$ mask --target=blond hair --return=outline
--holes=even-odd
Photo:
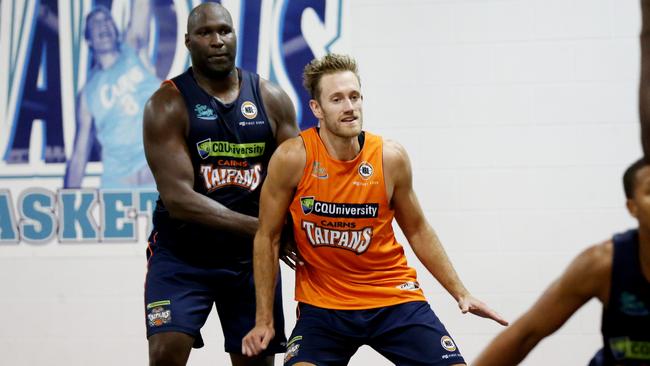
[[[354,73],[360,85],[360,78],[358,74],[358,69],[356,61],[350,55],[332,54],[328,54],[321,58],[317,59],[313,59],[310,63],[305,66],[303,73],[303,85],[310,94],[312,98],[318,100],[321,92],[319,82],[324,75],[339,72],[350,71]]]

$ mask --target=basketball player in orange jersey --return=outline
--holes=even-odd
[[[259,226],[254,243],[254,270],[257,306],[256,325],[244,338],[241,352],[250,356],[263,352],[274,335],[273,308],[275,280],[277,276],[280,237],[287,210],[291,214],[295,239],[304,264],[296,268],[296,297],[299,315],[285,354],[285,365],[345,365],[361,345],[369,345],[394,363],[400,365],[465,365],[464,360],[450,335],[428,305],[417,280],[415,270],[407,265],[403,248],[396,240],[391,226],[394,217],[422,263],[457,301],[461,311],[493,319],[503,325],[508,323],[483,303],[472,296],[459,279],[432,227],[427,223],[412,187],[411,166],[405,149],[398,144],[362,130],[362,97],[356,62],[348,56],[329,55],[308,64],[303,74],[305,86],[312,95],[310,106],[321,128],[311,128],[282,144],[271,158],[267,179],[262,189]]]

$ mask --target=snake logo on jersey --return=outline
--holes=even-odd
[[[206,190],[209,192],[228,186],[238,186],[253,191],[258,187],[262,179],[262,164],[256,164],[248,168],[226,166],[200,165],[200,172],[203,178]]]
[[[308,242],[314,247],[331,247],[345,249],[360,255],[364,253],[371,244],[373,233],[373,227],[365,227],[359,230],[339,230],[340,227],[349,226],[354,227],[354,223],[334,222],[323,220],[319,223],[303,220],[301,226],[306,235]]]

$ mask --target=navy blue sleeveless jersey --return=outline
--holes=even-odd
[[[609,302],[604,308],[602,319],[602,330],[604,342],[604,365],[650,366],[650,283],[643,275],[640,264],[638,231],[633,229],[613,237],[614,245],[610,297]]]
[[[194,171],[194,190],[240,213],[258,217],[261,185],[266,176],[269,159],[276,147],[276,142],[261,98],[258,75],[238,68],[241,92],[233,103],[223,104],[200,87],[193,76],[192,67],[185,72],[171,80],[183,96],[189,117],[189,129],[186,141]],[[230,232],[215,230],[198,224],[172,219],[159,198],[153,218],[155,229],[168,238],[167,243],[162,242],[178,255],[194,262],[215,263],[237,261],[250,261],[252,257],[252,238],[245,238]]]

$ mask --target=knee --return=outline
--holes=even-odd
[[[149,340],[149,366],[183,366],[186,364],[191,348],[186,347],[184,344],[180,344],[177,342],[154,340]]]

